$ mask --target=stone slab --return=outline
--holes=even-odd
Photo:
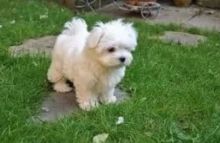
[[[155,19],[151,19],[149,20],[155,23],[170,24],[170,23],[181,24],[185,22],[186,21],[187,21],[197,13],[198,9],[194,7],[177,7],[165,5],[162,5],[162,7],[159,15]]]
[[[41,106],[41,109],[39,114],[35,116],[31,117],[31,118],[29,121],[40,123],[47,122],[52,122],[65,117],[81,110],[78,106],[75,95],[75,92],[62,93],[52,92],[44,99],[44,100]],[[115,93],[116,98],[117,96],[117,100],[116,104],[120,103],[128,99],[129,99],[129,97],[127,93],[123,91],[118,88],[116,88]]]
[[[27,54],[32,55],[41,54],[50,55],[53,47],[56,40],[56,36],[46,36],[44,37],[43,37],[35,39],[30,39],[25,41],[20,45],[13,46],[9,47],[9,52],[10,52],[12,56],[21,56]]]
[[[220,11],[212,11],[215,13],[211,14],[208,14],[208,11],[204,11],[203,14],[197,16],[190,20],[185,23],[186,27],[194,27],[201,28],[207,30],[211,30],[216,31],[214,30],[220,31]]]
[[[196,47],[200,42],[204,42],[206,39],[207,38],[201,35],[190,34],[188,33],[180,32],[166,31],[163,36],[160,37],[161,40],[167,42],[172,42],[177,44],[186,45],[186,46],[188,45]]]

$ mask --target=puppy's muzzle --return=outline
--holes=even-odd
[[[126,60],[126,58],[124,57],[120,57],[119,59],[121,63],[124,63]]]

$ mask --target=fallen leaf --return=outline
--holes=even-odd
[[[105,143],[105,142],[107,139],[109,135],[110,134],[104,133],[100,134],[99,134],[93,137],[93,143]]]
[[[42,15],[40,15],[39,19],[44,19],[48,18],[48,15],[46,14]]]
[[[10,21],[10,24],[15,24],[15,22],[17,21],[14,20]]]
[[[49,112],[50,111],[48,107],[42,107],[41,110],[45,112]]]
[[[116,120],[116,125],[123,124],[124,122],[124,117],[120,116],[119,115],[117,122]]]

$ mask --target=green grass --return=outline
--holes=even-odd
[[[219,42],[220,33],[216,32],[206,32],[196,29],[184,29],[180,27],[171,25],[166,26],[160,25],[152,25],[139,21],[135,20],[135,26],[139,32],[139,37],[138,46],[134,56],[134,61],[131,67],[127,71],[126,76],[121,85],[124,89],[131,93],[131,99],[121,104],[117,105],[102,106],[94,111],[88,112],[81,111],[71,116],[58,121],[54,123],[46,123],[40,124],[29,122],[28,119],[39,111],[40,105],[43,99],[51,90],[46,80],[46,74],[49,64],[49,59],[41,56],[32,57],[26,56],[18,58],[9,57],[7,50],[10,45],[20,44],[26,39],[51,34],[57,35],[61,30],[64,22],[71,18],[73,14],[67,10],[42,0],[23,0],[11,1],[0,0],[0,25],[3,25],[0,29],[0,143],[7,143],[20,142],[24,143],[37,142],[48,142],[53,143],[58,142],[63,142],[82,143],[91,142],[94,135],[101,133],[109,133],[109,137],[106,142],[137,143],[152,143],[156,142],[173,143],[220,143],[220,40]],[[166,30],[185,31],[192,33],[202,34],[208,37],[208,41],[195,48],[162,42],[149,37],[160,35]],[[87,14],[83,16],[91,27],[97,20],[109,20],[103,16],[91,14]],[[115,125],[118,116],[123,116],[125,119],[125,123],[121,125]],[[39,20],[39,16],[48,12],[48,18]],[[11,20],[15,20],[15,24],[10,24]]]

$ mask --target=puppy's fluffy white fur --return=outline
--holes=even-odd
[[[106,103],[113,103],[117,100],[114,94],[114,90],[117,85],[125,75],[125,67],[129,65],[133,59],[131,53],[135,48],[137,44],[137,33],[131,23],[124,23],[121,19],[104,23],[98,22],[89,33],[87,30],[87,24],[82,18],[73,18],[72,21],[66,23],[63,31],[57,38],[52,55],[52,62],[48,71],[48,80],[53,83],[54,90],[61,92],[68,92],[73,89],[66,84],[66,80],[70,80],[74,83],[77,100],[81,109],[88,110],[99,105],[99,102]]]

